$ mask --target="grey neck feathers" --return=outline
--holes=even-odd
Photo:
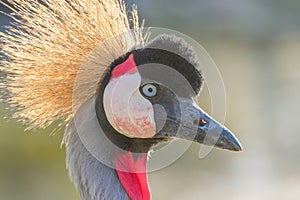
[[[115,170],[103,164],[92,155],[87,150],[83,144],[78,134],[75,126],[74,121],[71,121],[66,129],[64,142],[66,145],[66,158],[67,166],[71,180],[75,185],[80,193],[83,200],[129,200],[127,193],[124,190],[119,180]],[[103,150],[108,151],[105,146],[99,146]]]

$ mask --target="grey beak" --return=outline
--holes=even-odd
[[[199,143],[214,147],[228,150],[233,151],[241,151],[242,147],[240,143],[233,133],[224,126],[215,120],[207,114],[200,108],[190,99],[180,99],[182,113],[176,117],[174,116],[168,118],[166,123],[170,123],[171,127],[177,126],[177,131],[175,135],[170,135],[175,137],[185,139]]]
[[[197,109],[201,114],[200,121],[204,120],[206,123],[204,126],[202,121],[197,124],[195,123],[193,124],[198,125],[198,129],[195,138],[194,136],[194,141],[210,146],[214,146],[218,148],[224,149],[232,151],[242,151],[242,146],[238,140],[233,133],[224,126],[213,119],[199,108],[194,108]]]

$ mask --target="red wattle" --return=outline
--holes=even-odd
[[[116,169],[117,174],[122,185],[131,200],[150,200],[151,196],[148,184],[146,169],[147,154],[143,153],[139,154],[138,158],[135,161],[131,152],[128,152],[117,156],[115,161]]]
[[[115,67],[112,71],[111,79],[119,77],[125,74],[133,74],[137,72],[138,71],[137,68],[136,64],[134,60],[134,55],[132,54],[130,54],[126,61],[125,61],[119,65]]]

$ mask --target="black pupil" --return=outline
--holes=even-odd
[[[153,92],[153,88],[148,88],[148,92],[152,93]]]

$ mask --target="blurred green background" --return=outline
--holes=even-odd
[[[140,15],[146,19],[146,26],[155,26],[173,29],[186,34],[197,40],[210,54],[218,66],[224,80],[227,96],[227,108],[226,125],[235,132],[245,148],[242,153],[234,153],[216,150],[203,160],[198,159],[199,145],[194,144],[185,155],[172,165],[164,169],[150,174],[150,184],[154,199],[226,199],[231,200],[264,199],[300,199],[300,136],[299,132],[300,102],[300,1],[294,0],[266,0],[262,1],[256,0],[214,0],[210,1],[198,0],[150,0],[135,1],[139,5]],[[5,109],[6,105],[0,104],[0,200],[37,200],[70,199],[79,200],[79,196],[70,182],[65,165],[65,148],[60,149],[62,134],[50,137],[51,129],[28,132],[23,131],[25,127],[13,120],[3,119],[9,113]],[[202,95],[200,101],[201,106],[209,112],[210,108],[208,95]],[[0,25],[9,23],[9,18],[1,13],[0,18]]]

